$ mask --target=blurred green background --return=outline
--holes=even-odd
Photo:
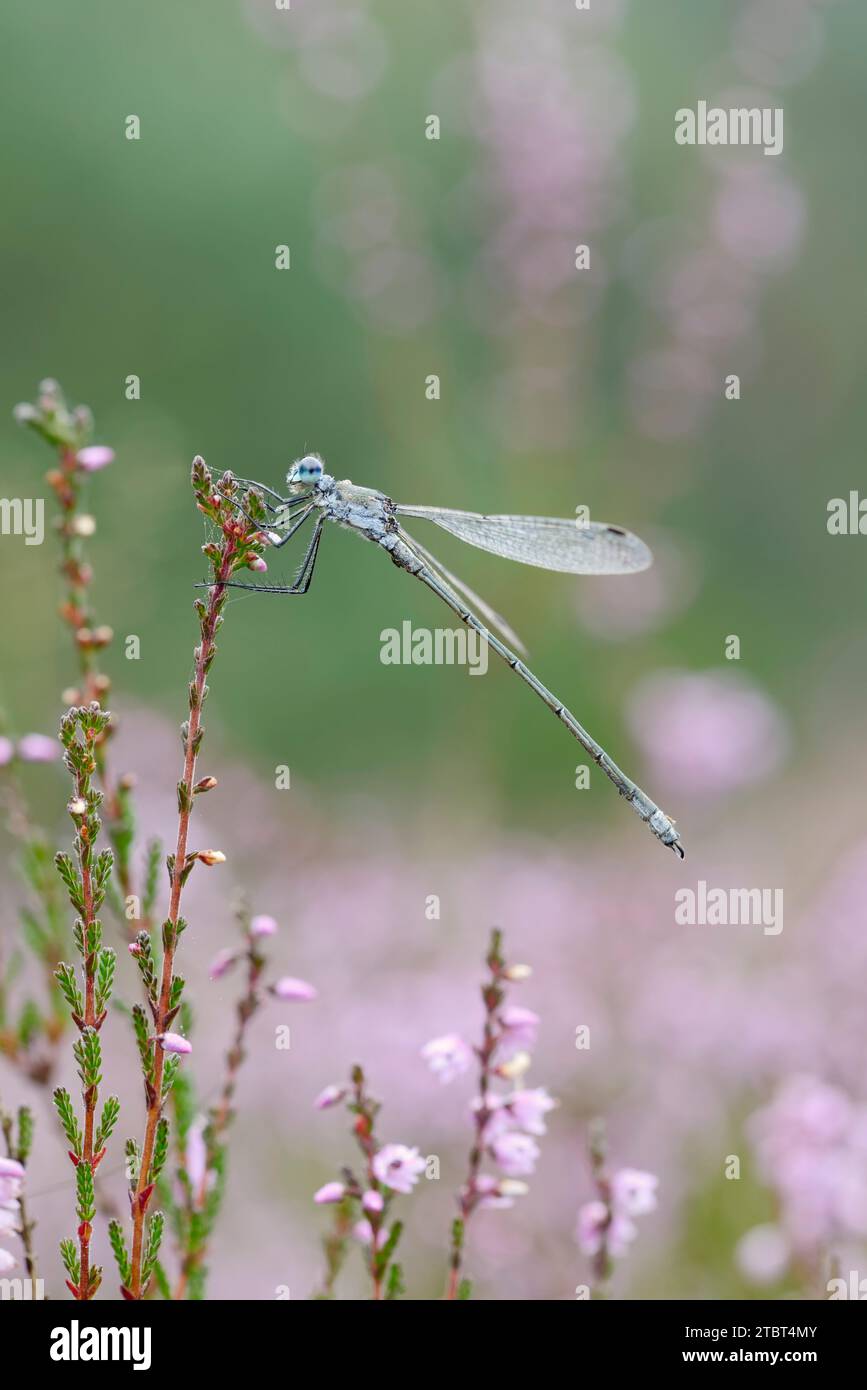
[[[435,81],[453,58],[480,43],[481,17],[464,5],[367,7],[387,47],[363,97],[341,102],[307,81],[284,31],[305,17],[300,0],[289,15],[237,2],[8,6],[4,15],[6,164],[3,474],[7,493],[32,494],[47,459],[11,422],[10,408],[49,373],[95,410],[98,439],[115,445],[118,463],[91,482],[99,618],[142,639],[141,661],[112,660],[118,700],[134,697],[175,713],[191,640],[190,587],[201,574],[201,529],[186,484],[192,453],[278,485],[293,457],[315,447],[333,472],[407,500],[466,508],[570,515],[578,503],[640,532],[662,524],[697,553],[702,581],[693,603],[657,633],[611,647],[575,630],[575,581],[513,566],[436,537],[436,550],[514,622],[545,679],[630,766],[620,711],[624,688],[657,665],[718,665],[725,634],[740,634],[744,665],[789,706],[851,636],[863,564],[857,539],[826,539],[825,503],[858,481],[865,406],[858,384],[865,332],[861,262],[867,209],[858,170],[867,105],[860,59],[867,16],[853,4],[828,8],[826,49],[805,79],[785,90],[786,174],[797,179],[810,211],[798,258],[787,272],[757,277],[751,329],[715,364],[714,398],[697,431],[666,441],[642,434],[627,406],[629,366],[639,344],[662,344],[666,330],[622,272],[636,230],[669,227],[639,272],[648,277],[702,229],[713,193],[707,158],[673,143],[673,110],[705,89],[726,48],[731,5],[635,4],[610,40],[630,76],[639,112],[619,152],[624,207],[599,233],[562,230],[563,261],[585,239],[609,269],[595,313],[584,315],[582,275],[573,272],[557,328],[519,310],[505,331],[487,331],[462,311],[483,270],[480,258],[508,215],[493,148],[455,120]],[[461,671],[381,667],[378,632],[407,618],[431,626],[447,620],[372,549],[329,533],[312,593],[303,601],[244,598],[232,606],[219,678],[219,716],[252,761],[284,761],[330,796],[349,783],[411,800],[420,788],[471,799],[483,787],[503,816],[523,822],[620,814],[606,789],[576,800],[566,737],[502,670],[472,681]],[[324,273],[316,210],[334,177],[364,166],[386,175],[405,214],[391,235],[400,251],[420,254],[435,286],[433,310],[408,331],[393,331]],[[67,656],[48,615],[54,599],[53,551],[3,543],[6,653],[3,700],[17,720],[51,728]],[[513,446],[495,424],[504,371],[516,365],[564,372],[561,439]],[[724,371],[742,371],[742,400],[723,400]],[[439,142],[424,139],[424,118],[437,109],[443,125]],[[427,402],[423,382],[431,371],[442,376],[442,399]],[[141,401],[123,399],[127,374],[141,376]],[[291,246],[291,270],[274,269],[275,245]],[[141,140],[123,138],[127,114],[140,116]],[[419,287],[411,276],[394,294],[411,305]],[[578,45],[590,16],[567,14]],[[456,188],[465,191],[463,223],[454,217]],[[592,116],[604,128],[604,100]]]

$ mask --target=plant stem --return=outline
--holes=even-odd
[[[195,673],[191,689],[190,716],[186,732],[182,785],[187,794],[180,796],[176,845],[172,867],[170,904],[164,934],[164,947],[158,1009],[155,1021],[155,1030],[158,1035],[167,1030],[175,951],[177,944],[181,897],[187,873],[187,847],[197,756],[202,736],[201,709],[207,692],[206,678],[215,650],[215,637],[227,582],[235,568],[236,536],[224,533],[220,562],[215,567],[215,582],[209,590],[205,613],[201,620],[201,642],[196,650]],[[157,1127],[161,1115],[164,1054],[159,1044],[155,1042],[153,1077],[138,1179],[133,1196],[133,1230],[129,1292],[135,1301],[142,1297],[142,1257],[144,1218],[153,1188],[149,1178]]]
[[[85,997],[84,1026],[97,1030],[97,1019],[95,1007],[95,993],[97,950],[87,948],[93,932],[95,919],[93,887],[90,855],[82,853],[79,858],[84,904],[83,922]],[[82,1161],[94,1169],[94,1151],[93,1138],[97,1091],[96,1085],[89,1085],[83,1092],[84,1114],[84,1135]],[[92,1231],[89,1221],[82,1221],[78,1229],[79,1239],[81,1276],[79,1282],[81,1297],[85,1301],[90,1298],[90,1242]],[[79,798],[85,801],[89,793],[89,777],[81,771],[76,778],[76,791]],[[90,727],[84,735],[88,749],[95,758],[96,734]],[[86,819],[79,827],[79,837],[86,843],[88,828]]]
[[[192,1219],[193,1212],[202,1210],[205,1204],[209,1177],[215,1173],[223,1138],[233,1119],[231,1106],[237,1084],[239,1072],[245,1056],[244,1044],[247,1027],[260,1003],[257,987],[265,961],[257,950],[255,942],[251,940],[246,955],[248,969],[245,992],[236,1005],[236,1025],[233,1040],[225,1058],[225,1072],[219,1100],[211,1112],[205,1134],[206,1154],[205,1172],[198,1191],[189,1193],[187,1198],[188,1216]],[[203,1262],[207,1253],[207,1238],[203,1238],[195,1248],[188,1248],[184,1254],[178,1279],[172,1296],[174,1300],[182,1300],[185,1296],[190,1278]]]
[[[475,1135],[470,1154],[466,1181],[458,1196],[459,1218],[453,1225],[449,1259],[449,1273],[445,1301],[457,1300],[460,1287],[466,1229],[467,1224],[480,1199],[477,1189],[477,1181],[484,1154],[484,1131],[491,1114],[487,1106],[491,1077],[491,1062],[499,1037],[496,1027],[496,1014],[503,1000],[501,977],[504,964],[501,954],[501,932],[493,930],[487,960],[492,978],[482,987],[482,997],[485,1010],[481,1045],[476,1050],[479,1061],[479,1090],[480,1104],[474,1113]]]
[[[353,1131],[366,1161],[368,1189],[379,1191],[380,1185],[373,1168],[373,1160],[379,1148],[374,1135],[374,1124],[378,1105],[366,1095],[364,1074],[361,1066],[355,1066],[351,1072],[355,1098],[356,1119]],[[367,1217],[372,1232],[370,1266],[373,1290],[372,1301],[383,1301],[383,1279],[385,1272],[377,1258],[379,1243],[379,1234],[386,1214],[382,1212],[368,1212]]]

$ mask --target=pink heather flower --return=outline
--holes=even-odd
[[[514,1207],[514,1197],[518,1195],[525,1195],[527,1189],[525,1184],[512,1180],[502,1180],[491,1175],[480,1174],[475,1181],[475,1189],[481,1196],[478,1206],[483,1209],[508,1209]]]
[[[56,761],[59,755],[59,744],[56,740],[39,733],[30,733],[23,736],[19,741],[17,747],[17,754],[23,761],[37,763]]]
[[[364,1194],[362,1198],[362,1208],[369,1213],[380,1213],[384,1207],[384,1199],[380,1193],[374,1189],[369,1189]]]
[[[378,1180],[386,1186],[404,1195],[409,1194],[425,1167],[425,1160],[420,1156],[417,1147],[410,1148],[402,1144],[385,1144],[376,1154],[372,1161],[373,1172]]]
[[[744,1276],[754,1284],[763,1285],[775,1283],[786,1271],[790,1257],[790,1249],[784,1234],[778,1226],[767,1224],[754,1227],[741,1238],[735,1250],[735,1260]]]
[[[19,1230],[16,1213],[11,1206],[7,1207],[0,1206],[0,1237],[13,1237],[17,1234]]]
[[[14,746],[11,740],[6,737],[0,736],[0,766],[5,766],[10,763],[14,755]]]
[[[483,1128],[483,1135],[488,1142],[495,1136],[511,1128],[508,1115],[505,1110],[506,1097],[500,1097],[489,1090],[485,1097],[479,1096],[474,1097],[470,1104],[470,1108],[474,1115],[479,1116],[484,1111],[487,1115]]]
[[[755,1114],[749,1122],[750,1131],[759,1153],[764,1168],[769,1173],[796,1148],[806,1146],[822,1148],[835,1145],[845,1140],[852,1118],[852,1104],[844,1092],[811,1076],[798,1074],[787,1079],[769,1104]]]
[[[0,1210],[5,1210],[9,1212],[17,1212],[19,1208],[19,1199],[23,1190],[24,1167],[14,1159],[0,1157]]]
[[[205,1180],[207,1173],[207,1150],[204,1138],[204,1132],[206,1125],[206,1119],[200,1115],[190,1126],[186,1137],[184,1157],[184,1167],[194,1191],[200,1189]]]
[[[618,1258],[626,1254],[629,1246],[634,1240],[637,1235],[637,1228],[633,1221],[625,1216],[614,1214],[606,1234],[606,1245],[609,1255],[613,1258]]]
[[[0,1273],[5,1274],[15,1267],[16,1263],[15,1257],[7,1250],[0,1248]]]
[[[189,1040],[178,1034],[170,1032],[166,1032],[157,1035],[157,1039],[163,1051],[178,1055],[185,1055],[192,1052],[192,1045]]]
[[[346,1089],[334,1084],[325,1087],[317,1096],[314,1102],[314,1108],[318,1110],[324,1110],[332,1107],[340,1103],[344,1098],[346,1094]]]
[[[534,1135],[543,1135],[547,1132],[544,1116],[558,1105],[558,1101],[551,1097],[545,1088],[540,1087],[532,1089],[519,1090],[506,1097],[499,1113],[506,1113],[516,1128]]]
[[[213,981],[220,979],[232,968],[237,959],[237,953],[229,948],[224,948],[216,955],[211,964],[209,970],[210,979]]]
[[[257,915],[252,918],[250,925],[250,933],[253,938],[263,938],[273,936],[278,931],[278,923],[273,917],[265,915]]]
[[[788,729],[776,706],[759,686],[738,672],[710,670],[702,672],[662,671],[642,680],[629,700],[628,715],[632,730],[654,772],[654,781],[684,794],[723,797],[747,783],[761,781],[780,765],[788,745]]]
[[[22,1190],[22,1183],[14,1178],[0,1178],[0,1208],[6,1208],[12,1210],[18,1210],[18,1200]]]
[[[317,991],[312,985],[305,981],[297,978],[286,976],[278,980],[272,987],[272,993],[282,1000],[292,1002],[308,1002],[314,1000],[317,996]]]
[[[500,1011],[499,1021],[503,1030],[499,1045],[501,1051],[510,1056],[515,1053],[534,1046],[536,1041],[538,1026],[540,1022],[539,1016],[530,1009],[517,1005],[508,1005]]]
[[[612,1205],[616,1214],[628,1217],[643,1215],[654,1210],[657,1204],[656,1191],[658,1179],[655,1175],[635,1169],[627,1168],[615,1172],[611,1180]]]
[[[618,1258],[624,1255],[637,1234],[637,1227],[629,1218],[615,1214],[609,1219],[609,1209],[603,1201],[597,1199],[584,1204],[579,1210],[576,1232],[576,1238],[583,1253],[591,1257],[596,1255],[605,1247],[611,1258]]]
[[[520,1176],[533,1173],[540,1153],[539,1147],[531,1136],[512,1131],[495,1136],[490,1145],[490,1151],[497,1165],[509,1176]]]
[[[77,463],[80,468],[87,472],[97,471],[112,463],[115,457],[114,450],[108,446],[100,445],[93,445],[85,447],[78,451],[76,458]]]
[[[597,1255],[602,1248],[609,1215],[607,1205],[600,1200],[593,1200],[581,1205],[578,1214],[576,1232],[576,1238],[579,1246],[583,1253],[591,1257]]]
[[[473,1060],[473,1050],[458,1034],[452,1033],[430,1040],[421,1050],[421,1055],[428,1064],[431,1070],[444,1084],[451,1081],[468,1070]]]
[[[367,1245],[372,1244],[374,1236],[373,1229],[370,1223],[364,1219],[355,1224],[353,1228],[353,1236],[360,1242]],[[388,1234],[387,1230],[383,1227],[378,1231],[376,1239],[376,1248],[379,1249],[385,1244]]]
[[[322,1186],[314,1195],[313,1201],[318,1204],[332,1204],[342,1201],[346,1193],[346,1188],[344,1184],[336,1181],[332,1181]]]
[[[267,571],[268,566],[263,557],[257,556],[249,561],[248,567],[252,571],[259,573]]]
[[[771,1102],[751,1118],[748,1128],[756,1148],[761,1172],[778,1195],[781,1225],[796,1253],[814,1253],[829,1242],[852,1236],[861,1240],[867,1232],[867,1152],[864,1109],[853,1105],[846,1093],[813,1077],[796,1075],[786,1081]]]

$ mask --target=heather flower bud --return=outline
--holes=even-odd
[[[278,925],[276,921],[273,917],[265,915],[257,915],[252,918],[250,925],[250,935],[255,938],[263,938],[273,936],[278,931]]]
[[[192,1045],[189,1040],[178,1034],[169,1031],[156,1035],[156,1040],[164,1052],[180,1055],[185,1055],[191,1053]]]
[[[271,991],[274,996],[284,1001],[291,1002],[309,1002],[317,998],[317,991],[312,985],[305,981],[294,977],[282,977],[271,987]]]
[[[346,1194],[346,1189],[345,1184],[335,1181],[326,1184],[316,1191],[313,1199],[316,1204],[329,1204],[341,1202]]]
[[[237,953],[227,948],[220,951],[212,962],[209,971],[210,980],[217,980],[221,978],[230,970],[237,960]]]
[[[198,853],[197,858],[204,864],[208,866],[214,866],[226,862],[226,857],[221,851],[209,849]]]
[[[500,1064],[496,1069],[496,1074],[505,1079],[510,1080],[518,1079],[526,1073],[531,1065],[532,1059],[528,1053],[523,1051],[517,1053],[509,1060]]]
[[[334,1084],[327,1086],[319,1093],[314,1102],[314,1108],[321,1110],[332,1108],[343,1100],[346,1095],[346,1089]]]
[[[81,469],[86,472],[95,472],[112,463],[115,457],[114,450],[107,446],[97,445],[91,445],[79,450],[76,456],[76,462]]]

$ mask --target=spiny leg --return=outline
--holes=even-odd
[[[469,609],[459,602],[457,598],[426,565],[422,564],[416,569],[391,552],[395,562],[424,583],[447,604],[466,626],[477,632],[488,644],[525,682],[569,730],[659,840],[683,859],[684,854],[679,835],[671,821],[649,796],[622,771],[565,706],[506,645],[490,632]]]
[[[268,502],[263,500],[262,504],[274,515],[280,512],[295,512],[297,508],[304,505],[313,494],[307,493],[300,497],[291,499],[280,507],[273,506]],[[258,522],[244,507],[240,501],[225,494],[219,494],[233,506],[253,525],[260,529],[268,522]]]
[[[283,506],[298,502],[307,501],[312,495],[312,491],[289,498],[284,498],[278,493],[266,485],[256,481],[235,476],[235,481],[245,487],[265,493],[274,498]]]
[[[297,517],[288,531],[277,541],[271,541],[271,548],[276,550],[282,547],[291,539],[304,523],[310,515],[314,509],[312,505],[310,505],[304,509],[301,515]]]
[[[316,524],[312,538],[298,571],[295,580],[291,586],[273,586],[241,583],[236,581],[228,581],[222,586],[265,593],[302,596],[308,592],[312,579],[325,519],[321,515]],[[212,587],[214,586],[202,584],[195,587]]]
[[[295,583],[298,587],[294,591],[300,594],[306,594],[309,589],[312,579],[325,522],[324,516],[320,515],[316,523],[307,552],[304,557],[296,575]]]

